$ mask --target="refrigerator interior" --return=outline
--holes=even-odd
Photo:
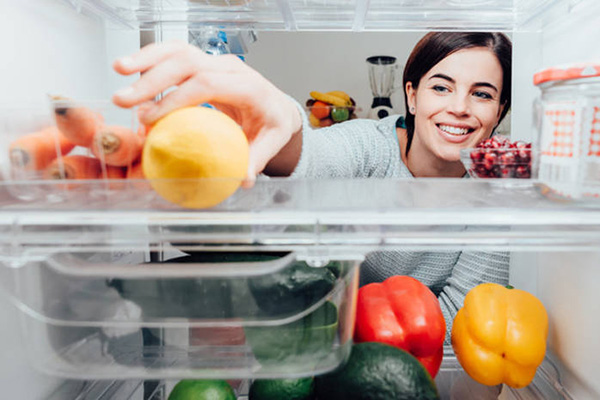
[[[153,2],[104,0],[41,0],[22,2],[0,1],[1,29],[6,60],[0,66],[5,92],[11,95],[0,102],[0,112],[47,107],[47,94],[62,94],[81,99],[108,99],[112,92],[136,79],[117,76],[109,67],[116,57],[135,51],[142,43],[173,38],[187,39],[186,27],[197,29],[217,22],[230,32],[251,29],[256,31],[258,40],[248,44],[246,60],[302,103],[310,90],[342,89],[355,94],[363,113],[369,107],[370,97],[364,57],[372,52],[387,52],[403,60],[424,30],[431,29],[503,30],[510,34],[514,43],[513,96],[510,128],[513,139],[535,140],[531,106],[539,91],[532,83],[533,72],[552,65],[600,59],[600,50],[597,45],[600,29],[594,16],[600,14],[600,6],[594,0],[553,0],[496,2],[470,7],[451,6],[441,1],[302,1],[212,2],[190,5],[185,1],[159,1],[161,7],[152,7]],[[513,203],[508,189],[506,197],[509,219],[501,224],[521,226],[526,233],[507,242],[494,230],[491,234],[495,248],[512,250],[511,283],[535,294],[543,301],[550,314],[549,356],[534,388],[520,391],[505,390],[499,398],[594,398],[600,396],[598,366],[600,323],[594,316],[600,314],[600,305],[595,294],[600,280],[598,241],[598,210],[551,208],[529,215]],[[40,374],[26,362],[21,337],[19,311],[2,297],[0,312],[7,323],[0,334],[3,356],[0,368],[4,391],[15,398],[63,398],[77,392],[86,394],[82,398],[139,398],[143,396],[143,385],[139,380],[94,382],[69,381]],[[435,231],[416,244],[401,238],[396,245],[416,249],[444,247],[443,235]],[[441,214],[456,222],[471,212],[466,201],[459,214],[452,214],[440,204],[431,204],[429,211],[441,209]],[[493,209],[504,209],[501,202],[482,207],[481,214],[489,221],[494,220]],[[448,376],[461,373],[449,354],[444,365]],[[480,248],[485,242],[475,236],[465,238],[461,246]],[[155,384],[156,396],[170,388],[174,380]],[[318,64],[327,65],[336,81],[319,74]],[[428,226],[419,213],[408,214],[417,226]],[[402,112],[402,98],[397,91],[392,100],[397,112]],[[316,41],[321,45],[318,57],[307,57]],[[417,198],[427,199],[431,192],[422,188],[414,192]],[[327,45],[349,55],[346,59],[326,50]],[[295,53],[287,57],[278,56],[282,52]],[[530,204],[526,212],[537,207]]]

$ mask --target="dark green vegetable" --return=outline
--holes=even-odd
[[[336,280],[336,276],[329,268],[313,268],[302,262],[297,262],[273,274],[252,278],[248,282],[250,290],[259,308],[269,315],[276,315],[300,312],[314,304],[328,294],[334,287]]]
[[[415,357],[405,351],[386,344],[371,342],[367,342],[354,345],[349,359],[345,365],[331,373],[316,377],[316,391],[318,399],[339,400],[439,400],[438,392],[435,384],[428,372]]]

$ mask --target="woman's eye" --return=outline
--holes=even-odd
[[[478,91],[474,93],[475,96],[484,99],[491,99],[493,98],[489,93],[480,91]]]
[[[444,93],[444,92],[448,92],[448,88],[438,85],[436,85],[432,87],[433,90],[437,92]]]

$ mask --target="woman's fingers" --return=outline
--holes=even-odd
[[[150,125],[170,112],[182,107],[198,105],[207,101],[208,97],[199,90],[190,82],[186,82],[167,94],[159,101],[155,103],[150,107],[145,110],[139,116],[142,123]]]
[[[159,94],[172,87],[180,84],[190,77],[194,72],[187,62],[182,62],[180,58],[172,57],[151,68],[129,87],[120,90],[114,93],[113,98],[113,102],[117,105],[123,107],[131,107],[153,99]]]
[[[135,54],[117,59],[113,64],[115,71],[123,75],[129,75],[134,73],[143,72],[160,62],[168,58],[177,52],[179,52],[187,48],[188,46],[184,41],[171,41],[170,42],[149,44],[141,49]]]
[[[264,170],[268,162],[278,153],[288,140],[285,135],[275,129],[263,129],[258,134],[249,144],[249,166],[246,180],[253,178]]]

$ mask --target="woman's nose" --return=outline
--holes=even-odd
[[[457,94],[452,98],[448,107],[449,111],[454,114],[461,116],[468,115],[470,112],[470,107],[469,103],[468,96]]]

